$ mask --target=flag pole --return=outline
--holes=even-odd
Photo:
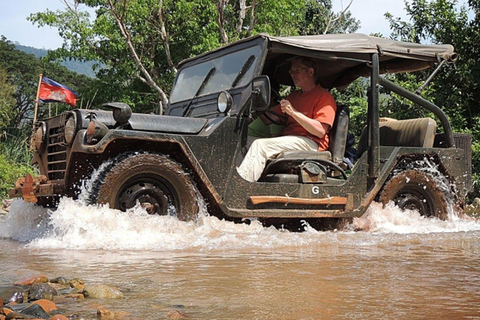
[[[40,90],[43,76],[43,74],[40,74],[39,76],[39,80],[35,102],[34,116],[32,126],[32,133],[30,139],[30,152],[33,152],[34,150],[34,146],[33,144],[35,132],[35,125],[37,117],[38,103]]]
[[[40,74],[39,77],[39,81],[38,85],[36,98],[35,101],[35,106],[33,122],[33,126],[34,128],[35,124],[37,117],[38,103],[40,90],[43,76],[43,74]]]

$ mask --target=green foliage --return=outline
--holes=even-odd
[[[4,129],[0,140],[0,199],[6,198],[8,194],[8,190],[13,187],[17,179],[24,176],[28,173],[35,174],[35,169],[30,166],[31,155],[29,151],[29,134],[31,131],[27,129],[22,130],[16,129]]]
[[[449,118],[454,131],[472,133],[473,142],[473,153],[472,160],[474,176],[474,191],[471,196],[476,197],[480,196],[480,177],[478,173],[480,166],[480,148],[477,141],[480,141],[480,110],[477,105],[480,100],[480,54],[480,20],[479,1],[470,1],[464,6],[459,7],[456,0],[415,0],[406,4],[406,10],[412,23],[405,22],[398,18],[394,18],[390,13],[386,15],[390,22],[393,37],[401,40],[432,43],[448,43],[453,45],[459,57],[454,66],[444,66],[441,71],[422,95],[442,108]],[[425,72],[419,72],[408,76],[397,76],[397,81],[401,81],[404,86],[413,88],[424,81],[429,75]],[[402,105],[400,99],[394,98],[392,104]],[[411,112],[408,106],[405,113]]]
[[[136,112],[151,112],[157,110],[163,93],[170,92],[176,71],[175,67],[183,60],[216,48],[223,44],[220,36],[219,13],[224,17],[222,26],[229,42],[263,32],[275,35],[322,34],[327,27],[329,19],[338,17],[332,11],[331,0],[245,0],[244,16],[239,1],[209,0],[138,0],[115,2],[100,0],[78,0],[77,6],[54,12],[49,10],[31,15],[29,19],[40,26],[56,27],[64,40],[63,48],[49,53],[49,59],[61,59],[94,60],[104,67],[95,74],[99,80],[87,94],[94,95],[96,101],[114,100],[129,103]],[[347,12],[344,18],[330,25],[330,32],[355,31],[359,23]],[[135,61],[132,51],[137,54],[139,61]],[[95,17],[90,16],[91,9],[95,10]],[[147,75],[151,76],[153,83],[147,81]],[[127,44],[126,37],[130,41],[131,47]],[[125,27],[123,34],[120,25]]]
[[[4,154],[0,154],[0,177],[3,177],[0,180],[0,199],[5,199],[8,195],[8,190],[12,188],[15,184],[18,178],[23,177],[28,173],[34,173],[31,167],[27,165],[15,163],[11,162]]]
[[[16,49],[14,45],[3,36],[0,40],[0,68],[7,73],[1,77],[11,86],[15,89],[13,95],[14,101],[10,100],[9,104],[12,110],[10,115],[8,124],[0,126],[15,127],[21,126],[33,118],[34,107],[39,78],[39,73],[67,86],[78,92],[80,99],[89,99],[89,91],[90,84],[93,80],[87,77],[68,70],[65,67],[53,64],[44,59],[38,59],[32,54],[28,54]],[[40,105],[39,112],[39,118],[45,116],[48,112],[48,107]],[[60,111],[70,108],[65,104],[61,104]]]
[[[0,128],[7,126],[9,124],[14,112],[15,100],[14,96],[13,96],[15,89],[11,84],[7,82],[7,73],[0,67]]]

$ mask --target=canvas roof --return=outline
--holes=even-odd
[[[360,76],[369,76],[371,72],[371,58],[373,53],[378,53],[380,65],[380,74],[417,71],[428,68],[442,60],[449,62],[455,61],[457,56],[452,45],[447,44],[439,45],[432,44],[428,45],[397,41],[355,33],[349,34],[332,34],[305,36],[277,37],[261,34],[237,41],[212,51],[219,52],[250,41],[257,41],[261,38],[268,43],[269,51],[266,58],[264,72],[281,84],[293,85],[292,80],[288,72],[290,65],[289,59],[297,55],[314,57],[319,66],[319,83],[326,88],[342,88]],[[213,52],[209,52],[183,61],[179,65],[198,59],[205,59]]]

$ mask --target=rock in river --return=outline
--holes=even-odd
[[[84,292],[86,297],[91,298],[117,299],[121,299],[123,298],[123,294],[118,288],[105,285],[86,285],[85,288]]]

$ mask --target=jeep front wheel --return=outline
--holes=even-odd
[[[102,174],[94,189],[98,190],[96,202],[100,204],[109,204],[110,207],[124,211],[134,206],[138,201],[150,214],[173,215],[184,221],[194,220],[198,212],[197,197],[193,184],[180,165],[164,156],[155,154],[138,154],[117,160],[111,168]]]
[[[414,170],[405,170],[390,179],[385,185],[380,195],[379,200],[385,206],[389,201],[393,201],[402,210],[408,209],[417,211],[423,216],[434,216],[445,221],[447,217],[447,201],[444,192],[438,186],[433,177],[429,176],[422,172]]]

